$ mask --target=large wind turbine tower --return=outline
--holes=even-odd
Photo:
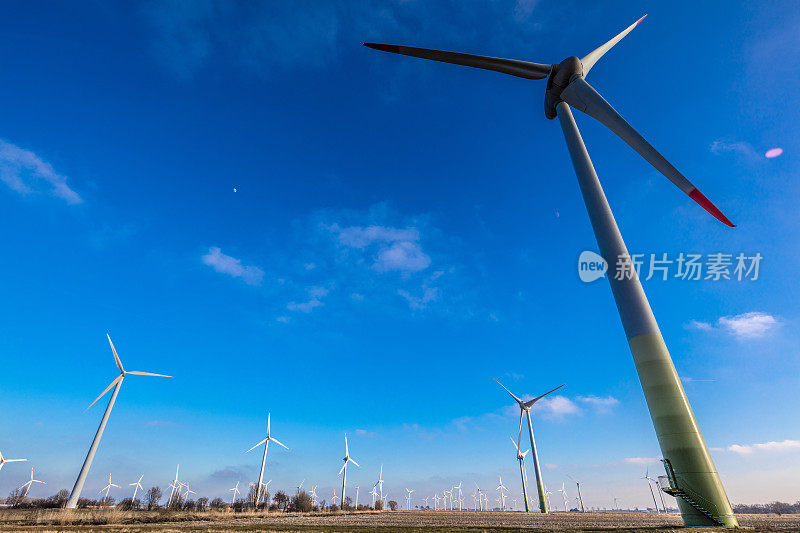
[[[527,79],[547,79],[544,103],[545,116],[550,119],[558,117],[601,255],[610,263],[631,265],[631,260],[571,111],[571,106],[593,117],[611,130],[693,200],[724,224],[733,227],[731,221],[681,173],[641,136],[585,79],[598,60],[639,24],[643,17],[609,41],[581,58],[572,56],[557,64],[546,64],[386,44],[364,43],[368,47],[383,51],[495,71]],[[660,445],[670,487],[669,492],[677,497],[684,524],[688,526],[738,526],[729,501],[654,316],[634,267],[621,276],[607,275]],[[646,92],[648,80],[635,79],[638,92]],[[637,71],[633,68],[628,71],[635,75]],[[543,493],[540,487],[540,506]]]

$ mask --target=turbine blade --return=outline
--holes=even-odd
[[[348,457],[349,457],[349,451],[347,437],[347,436],[345,431],[344,436],[346,449],[346,453],[345,456]]]
[[[562,99],[571,106],[576,108],[594,118],[603,124],[616,134],[654,167],[718,220],[731,227],[736,226],[715,206],[683,175],[644,139],[603,97],[582,78],[578,78],[567,86],[561,95]]]
[[[101,398],[112,388],[119,382],[123,379],[124,376],[122,374],[116,377],[107,388],[84,410],[84,414],[90,408]]]
[[[129,371],[125,373],[127,374],[136,375],[148,376],[163,377],[170,378],[174,376],[172,376],[159,374],[146,372],[138,371]]]
[[[352,459],[349,458],[347,459],[358,467],[360,468],[360,466],[357,462]]]
[[[3,462],[15,462],[30,461],[30,459],[4,459]]]
[[[345,469],[347,463],[345,460],[345,462],[337,475],[337,478],[340,477],[342,473]]]
[[[121,372],[125,372],[123,366],[114,346],[113,343],[110,338],[110,336],[107,332],[107,337],[112,350],[112,352],[114,356],[116,364]]]
[[[509,437],[511,441],[518,453],[519,453],[519,447],[518,447],[516,442],[513,439],[513,437]]]
[[[526,407],[529,407],[536,403],[539,400],[561,388],[565,386],[565,384],[562,384],[562,385],[551,390],[525,403]]]
[[[268,417],[267,432],[267,438],[271,437],[270,436],[270,425],[271,413],[268,413]]]
[[[289,450],[289,448],[285,445],[279,441],[273,438],[269,438],[269,440]]]
[[[245,452],[243,453],[247,453],[255,448],[259,446],[267,441],[267,438],[264,439],[249,449]],[[176,477],[177,479],[177,474]]]
[[[542,79],[547,77],[550,73],[552,66],[548,65],[518,60],[507,59],[414,47],[377,43],[362,43],[366,46],[376,50],[459,65],[495,71],[527,79]]]
[[[581,57],[581,62],[583,65],[583,74],[585,77],[597,61],[631,31],[646,18],[647,14],[646,14],[616,36],[601,46],[591,52],[582,58]]]
[[[522,404],[523,403],[521,399],[516,396],[506,387],[495,378],[493,378],[502,388],[506,390],[506,392],[514,398],[518,403],[518,404]]]

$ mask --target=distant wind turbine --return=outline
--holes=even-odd
[[[113,386],[113,391],[108,404],[79,474],[66,505],[67,509],[76,508],[83,487],[104,430],[122,384],[124,379],[128,375],[135,375],[161,377],[172,377],[166,375],[137,371],[125,371],[109,335],[107,334],[108,339],[115,361],[120,373],[111,383],[84,411],[85,412],[109,391]]]
[[[108,504],[108,500],[109,492],[112,486],[113,487],[120,488],[120,486],[112,483],[111,477],[111,473],[109,473],[109,480],[107,485],[97,493],[100,494],[104,491],[105,491],[105,495],[103,499]]]
[[[343,459],[344,463],[337,477],[342,476],[342,494],[341,498],[342,508],[344,509],[346,493],[346,487],[347,467],[348,463],[353,463],[355,466],[360,468],[360,465],[352,459],[349,455],[349,451],[347,437],[345,431],[344,435],[345,443],[345,456]]]
[[[135,502],[137,493],[139,489],[143,490],[143,488],[141,484],[141,481],[143,477],[143,475],[141,475],[139,479],[135,483],[129,484],[129,486],[133,486],[135,487],[133,497],[132,495],[131,503]]]
[[[660,510],[656,500],[652,485],[652,479],[649,475],[649,467],[646,467],[646,475],[642,478],[640,479],[644,479],[647,480],[648,484],[654,504],[656,512],[660,512]]]
[[[376,482],[374,486],[379,488],[380,501],[384,501],[383,489],[383,485],[384,481],[382,477],[382,467],[383,465],[381,463],[379,477],[377,482]]]
[[[270,413],[268,413],[267,433],[265,439],[259,442],[245,452],[246,453],[263,444],[265,445],[262,460],[258,482],[256,497],[256,502],[259,502],[261,497],[261,488],[267,455],[268,446],[270,441],[273,441],[277,444],[289,450],[289,448],[270,435]]]
[[[530,449],[522,453],[521,453],[516,441],[513,440],[513,437],[510,438],[516,450],[516,458],[517,458],[520,470],[523,497],[525,510],[526,512],[530,512],[527,493],[527,482],[524,461],[525,455],[530,452]],[[545,495],[547,496],[547,491],[545,491]],[[548,507],[549,505],[549,499],[548,501]]]
[[[503,485],[502,481],[502,477],[500,475],[499,480],[499,484],[497,488],[495,489],[499,491],[499,495],[501,507],[501,511],[505,511],[505,500],[506,496],[504,492],[505,490],[507,493],[508,489]]]
[[[34,478],[34,470],[35,469],[31,468],[30,480],[21,486],[20,486],[18,490],[22,490],[24,487],[23,498],[27,496],[31,487],[33,483],[46,484],[45,482],[35,479]]]
[[[171,492],[167,503],[167,507],[169,507],[171,503],[175,493],[181,485],[179,481],[179,464],[177,464],[175,478],[169,485],[171,488]],[[179,496],[180,498],[180,492],[178,492]]]
[[[237,481],[236,486],[230,489],[229,490],[233,492],[232,506],[235,505],[236,497],[240,492],[239,488],[240,481]]]
[[[415,490],[406,488],[405,490],[407,491],[407,499],[406,497],[407,503],[407,510],[409,510],[410,512],[411,502],[411,495],[414,491]]]
[[[568,497],[565,489],[565,485],[562,481],[562,489],[558,489],[560,490],[557,492],[561,492],[563,494],[564,500],[565,512],[569,512],[568,505]]]
[[[573,478],[568,474],[566,475],[576,483],[578,496],[577,498],[579,502],[581,512],[585,512],[585,511],[582,499],[581,488],[581,483]]]

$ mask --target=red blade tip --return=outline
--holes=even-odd
[[[696,188],[688,195],[701,206],[716,218],[730,227],[736,227],[712,202]]]

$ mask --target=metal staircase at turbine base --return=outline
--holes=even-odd
[[[679,498],[703,515],[707,517],[717,525],[725,527],[725,523],[720,518],[701,503],[704,499],[686,486],[682,487],[678,485],[674,471],[669,461],[663,458],[663,461],[667,475],[665,476],[658,476],[658,487],[664,492],[674,497]]]

